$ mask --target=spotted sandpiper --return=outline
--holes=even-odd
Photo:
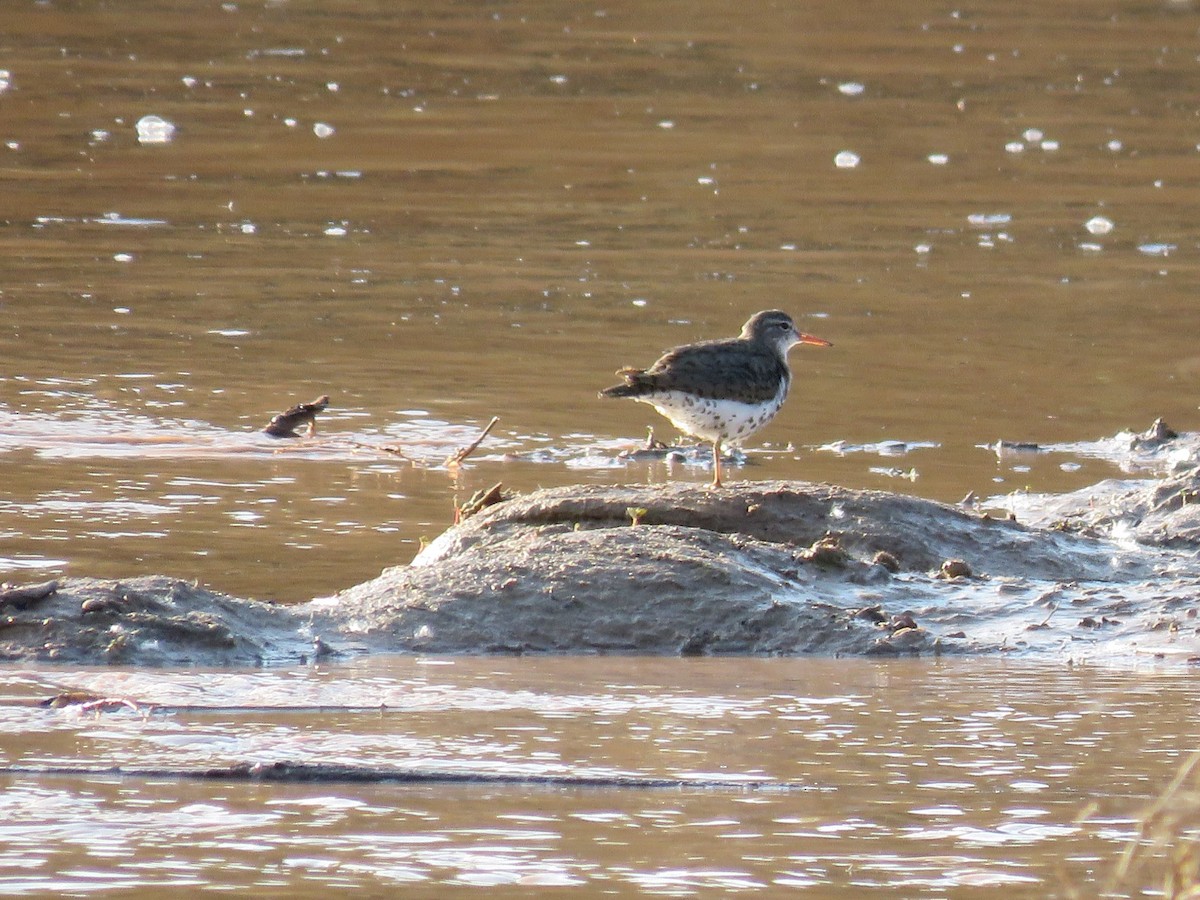
[[[316,430],[315,420],[317,414],[324,411],[328,405],[330,399],[328,395],[323,395],[313,401],[306,403],[300,403],[273,417],[267,426],[263,429],[264,433],[272,437],[295,438],[300,436],[295,430],[303,425],[307,426],[307,435],[312,436]]]
[[[721,447],[723,442],[737,443],[767,424],[777,413],[786,398],[792,379],[787,357],[789,349],[798,343],[832,347],[829,341],[798,331],[790,315],[777,309],[758,312],[748,320],[737,338],[694,343],[671,349],[647,369],[625,368],[618,371],[625,382],[601,391],[600,396],[632,399],[651,405],[683,432],[713,443],[714,487],[722,485]]]

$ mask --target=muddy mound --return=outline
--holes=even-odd
[[[846,551],[864,560],[883,550],[894,557],[903,571],[923,571],[936,568],[947,558],[965,558],[974,568],[995,575],[1017,575],[1046,578],[1104,578],[1111,572],[1112,548],[1066,534],[1031,529],[1010,520],[978,514],[923,499],[879,491],[864,491],[795,482],[764,482],[716,491],[690,484],[621,487],[577,486],[541,491],[498,505],[443,534],[413,561],[412,566],[435,565],[448,558],[482,550],[508,539],[514,531],[564,526],[574,529],[625,529],[636,520],[645,537],[661,526],[674,526],[725,535],[742,535],[765,542],[793,547],[810,545],[825,537],[835,537]]]
[[[443,534],[409,565],[387,569],[378,577],[330,597],[291,607],[231,598],[162,575],[116,582],[75,579],[0,590],[0,658],[143,665],[253,665],[290,663],[362,652],[740,654],[869,654],[1051,651],[1070,658],[1148,653],[1196,656],[1200,565],[1195,552],[1197,473],[1116,490],[1104,505],[1079,495],[1040,528],[901,495],[791,482],[748,484],[716,491],[685,484],[648,487],[573,487],[542,491],[493,505]],[[1146,536],[1145,543],[1114,539],[1120,524]]]
[[[1022,519],[1041,528],[1079,534],[1120,542],[1183,551],[1200,549],[1200,433],[1178,433],[1159,418],[1146,431],[1138,433],[1124,432],[1098,441],[1066,444],[1037,449],[1106,459],[1131,475],[1140,473],[1141,477],[1105,480],[1080,490],[1060,495],[1010,495],[1000,504],[1016,512]]]
[[[116,581],[76,578],[0,590],[0,660],[34,659],[70,663],[182,666],[199,665],[241,665],[293,661],[306,652],[313,653],[312,639],[304,637],[302,621],[289,608],[228,597],[164,575]]]
[[[1122,551],[1106,539],[1024,526],[905,496],[794,483],[765,483],[716,492],[689,485],[614,488],[584,487],[543,491],[496,506],[444,534],[406,567],[387,569],[379,578],[338,594],[325,607],[338,615],[343,630],[378,648],[437,652],[844,653],[959,652],[1053,647],[1083,654],[1102,641],[1135,643],[1149,631],[1171,596],[1180,607],[1196,581],[1186,573],[1168,584],[1156,554]],[[1153,578],[1155,599],[1140,610],[1126,598],[1143,588]]]
[[[1037,521],[1052,528],[1098,537],[1135,541],[1147,546],[1180,549],[1200,549],[1200,469],[1189,469],[1162,480],[1108,480],[1085,489],[1056,497],[1041,498]]]

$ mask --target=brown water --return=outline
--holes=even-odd
[[[647,408],[595,399],[620,365],[647,363],[670,344],[733,334],[753,310],[782,306],[835,348],[794,350],[798,384],[779,418],[747,444],[751,462],[733,478],[807,478],[943,498],[1080,487],[1113,473],[1110,463],[1063,454],[999,459],[979,445],[1001,438],[1051,443],[1089,440],[1162,417],[1194,431],[1198,398],[1196,209],[1200,206],[1196,7],[1191,2],[829,3],[367,3],[18,2],[0,10],[0,245],[5,263],[0,295],[0,579],[166,572],[237,594],[291,601],[329,593],[404,561],[449,523],[455,501],[499,480],[515,490],[568,483],[707,479],[701,466],[620,463],[615,455],[663,424]],[[897,722],[915,759],[975,737],[959,723],[948,737],[916,725],[930,699],[914,687],[940,670],[857,667],[855,692],[879,718],[851,767],[807,772],[774,719],[793,702],[742,698],[739,669],[712,664],[713,695],[753,707],[755,756],[774,778],[810,778],[833,794],[636,796],[490,790],[479,804],[451,792],[334,792],[347,803],[309,805],[306,792],[231,787],[194,821],[168,812],[208,802],[209,786],[21,780],[11,803],[76,810],[72,847],[133,847],[134,874],[98,864],[119,879],[243,879],[217,860],[233,854],[264,896],[308,877],[469,882],[502,856],[521,875],[626,891],[678,868],[706,888],[725,878],[892,886],[948,895],[971,880],[1030,876],[1043,893],[1060,861],[1075,879],[1112,849],[1124,827],[1070,831],[1068,853],[1057,843],[1074,810],[1097,791],[1132,801],[1150,794],[1194,735],[1140,755],[1134,787],[1070,729],[1032,724],[1022,734],[1051,765],[1079,763],[1067,779],[1026,771],[1035,795],[953,771],[895,801],[887,772]],[[280,444],[256,434],[275,411],[325,392],[333,398],[317,439]],[[687,684],[697,664],[625,663],[637,714],[650,715],[662,685]],[[1118,702],[1092,679],[1030,669],[1022,675],[1035,697],[1067,678],[1061,713]],[[697,766],[749,771],[750,757],[712,758],[705,724],[681,712],[668,734],[699,752]],[[935,696],[948,708],[997,710],[993,680],[947,682]],[[168,721],[219,746],[242,746],[244,721]],[[528,663],[558,684],[605,677],[597,661]],[[456,711],[425,723],[468,758],[478,739]],[[754,664],[786,699],[786,680],[826,677],[817,663]],[[456,475],[441,462],[496,414],[498,430]],[[178,877],[163,852],[159,811],[189,835]],[[348,757],[369,750],[359,718],[311,723],[331,735],[349,727]],[[322,844],[324,828],[358,830],[359,841],[287,849],[291,827]],[[834,863],[784,846],[824,824]],[[49,872],[94,871],[95,859],[53,856],[20,889]],[[50,752],[54,758],[106,759],[125,738]],[[137,123],[152,115],[176,126],[165,143],[139,142]],[[294,676],[369,690],[362,670]],[[407,828],[435,837],[439,852],[414,863]],[[484,757],[514,764],[534,737],[513,738]],[[610,765],[586,737],[567,757],[573,765]],[[1113,690],[1145,692],[1141,678],[1112,675]],[[533,714],[521,708],[487,726],[507,730]],[[250,723],[260,737],[306,720]],[[712,864],[696,861],[696,842],[722,848]],[[456,662],[517,679],[507,664]],[[1036,835],[1015,850],[999,827]]]
[[[785,888],[812,888],[814,896],[1054,896],[1098,896],[1135,827],[1133,819],[1200,740],[1195,679],[1166,671],[1108,671],[983,662],[678,659],[392,659],[329,669],[169,674],[40,669],[0,674],[0,759],[6,767],[96,765],[203,768],[245,761],[285,761],[515,775],[666,777],[719,783],[718,787],[617,789],[523,785],[281,785],[93,775],[0,775],[0,890],[83,895],[119,889],[208,886],[266,896],[323,895],[332,887],[436,897],[482,888],[505,897],[531,894],[775,895]],[[168,707],[98,714],[17,705],[70,687]]]
[[[976,446],[1002,438],[1047,442],[1092,439],[1163,416],[1180,429],[1197,421],[1196,248],[1190,224],[1200,199],[1200,157],[1194,112],[1196,14],[1188,3],[1097,5],[1090,1],[971,10],[921,3],[775,5],[752,13],[724,3],[289,4],[29,3],[1,14],[7,87],[0,93],[5,275],[0,300],[0,445],[9,476],[0,506],[3,566],[9,577],[61,572],[116,576],[163,570],[236,593],[296,601],[332,591],[406,559],[450,521],[454,500],[499,480],[516,490],[568,482],[707,478],[698,466],[618,465],[615,455],[664,423],[646,408],[595,398],[621,364],[644,363],[676,342],[733,334],[751,311],[781,305],[836,347],[796,349],[797,390],[778,420],[747,444],[754,464],[737,477],[797,477],[914,491],[936,498],[1082,486],[1110,472],[1103,464],[1020,460],[1016,470]],[[253,434],[279,409],[324,392],[333,397],[320,442],[282,448]],[[502,422],[457,482],[438,464],[494,414]],[[899,457],[817,449],[844,441],[852,449],[888,440],[932,444]],[[139,143],[136,122],[157,115],[177,126],[169,143]],[[378,446],[398,446],[423,466],[415,469]],[[1084,224],[1103,216],[1112,232],[1092,235]],[[861,158],[853,169],[834,165],[842,150]]]

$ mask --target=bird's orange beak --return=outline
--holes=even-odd
[[[821,338],[805,333],[799,333],[798,338],[798,343],[818,346],[829,347],[834,346],[831,342]]]

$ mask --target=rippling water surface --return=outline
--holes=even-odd
[[[1000,460],[980,446],[1002,438],[1046,443],[1095,439],[1164,415],[1176,428],[1194,428],[1200,367],[1195,341],[1197,146],[1194,113],[1196,11],[1190,2],[1011,4],[958,8],[926,3],[767,5],[753,13],[723,3],[505,4],[232,3],[192,6],[137,0],[126,4],[33,2],[5,12],[0,139],[5,277],[0,293],[0,453],[9,474],[0,502],[0,570],[10,578],[62,573],[115,576],[164,571],[235,593],[292,601],[330,592],[408,558],[451,520],[454,502],[498,480],[517,490],[562,483],[707,478],[701,466],[620,463],[651,426],[673,435],[647,408],[596,399],[619,366],[647,362],[674,343],[733,334],[755,309],[783,306],[836,347],[793,351],[799,381],[781,416],[747,444],[751,462],[737,477],[804,478],[917,492],[937,499],[1082,486],[1112,472],[1104,462],[1060,456]],[[327,392],[333,400],[316,439],[281,446],[255,434],[276,411]],[[500,426],[456,478],[440,464],[495,415]]]
[[[700,465],[621,462],[617,453],[669,428],[645,408],[595,399],[615,371],[685,341],[733,334],[756,309],[784,307],[834,348],[797,348],[794,395],[732,477],[821,479],[944,499],[1080,487],[1116,472],[1111,462],[1072,452],[997,456],[983,446],[1000,438],[1070,446],[1164,418],[1194,431],[1198,401],[1196,7],[1186,0],[1032,3],[603,3],[131,2],[12,3],[0,15],[0,253],[0,579],[169,573],[236,594],[291,602],[330,593],[407,559],[451,522],[455,503],[498,480],[515,491],[566,483],[708,479]],[[1180,675],[1027,669],[986,664],[560,660],[402,661],[268,674],[2,671],[6,765],[198,765],[279,758],[508,772],[625,773],[772,782],[785,788],[614,790],[501,786],[212,785],[165,778],[4,775],[0,892],[140,890],[207,884],[282,896],[346,885],[445,894],[447,886],[691,894],[818,886],[823,894],[1048,896],[1066,883],[1095,885],[1130,832],[1132,811],[1161,788],[1195,737],[1192,686]],[[86,715],[16,703],[79,685],[177,711]],[[257,433],[275,412],[323,393],[332,397],[315,438],[279,442]],[[495,415],[500,425],[460,470],[443,464]]]
[[[984,662],[677,659],[399,659],[298,671],[154,673],[33,669],[0,673],[2,752],[0,883],[7,894],[49,890],[71,893],[200,885],[283,895],[349,887],[373,892],[401,886],[421,897],[481,886],[510,897],[548,886],[583,894],[646,892],[659,895],[773,894],[785,887],[815,887],[818,896],[1067,896],[1071,887],[1093,897],[1106,885],[1142,811],[1200,740],[1193,679],[1166,671],[1113,671]],[[509,781],[484,783],[280,784],[99,773],[34,776],[19,769],[78,766],[197,770],[242,762],[281,761],[396,771],[471,773]],[[137,707],[31,709],[29,702],[75,689],[130,701]],[[679,787],[638,786],[637,779],[684,779]],[[544,776],[561,779],[550,785],[520,781]],[[607,777],[625,786],[596,786]]]

